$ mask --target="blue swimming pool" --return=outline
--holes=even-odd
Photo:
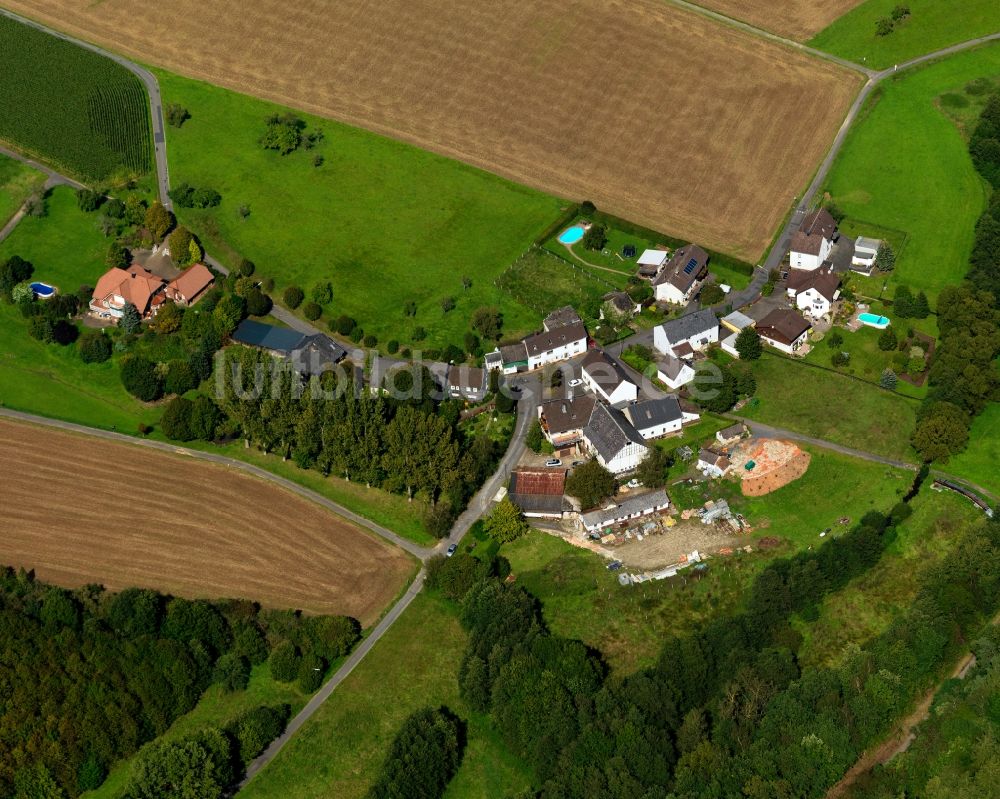
[[[585,232],[583,227],[578,225],[574,225],[563,231],[558,237],[558,241],[565,245],[571,245],[580,241],[583,237]]]
[[[889,326],[890,320],[886,317],[880,315],[869,313],[860,313],[857,319],[863,324],[878,329],[884,329]]]
[[[41,282],[31,282],[30,287],[37,297],[41,299],[47,299],[52,297],[56,293],[56,289],[52,286]]]

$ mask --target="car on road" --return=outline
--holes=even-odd
[[[459,544],[453,543],[448,547],[447,552],[447,557],[452,557],[457,550]]]
[[[545,466],[552,468],[561,466],[562,464],[561,460],[557,458],[548,459],[545,463]]]
[[[575,378],[568,381],[568,387],[575,388],[583,384],[582,379]]]

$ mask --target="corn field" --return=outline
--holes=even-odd
[[[114,61],[28,26],[0,16],[0,140],[90,184],[121,177],[142,175],[150,171],[151,159],[149,112],[146,92],[137,77]]]

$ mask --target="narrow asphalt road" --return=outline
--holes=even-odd
[[[41,31],[89,50],[112,60],[127,69],[138,77],[145,87],[149,98],[157,176],[158,195],[162,204],[172,211],[172,203],[168,194],[170,185],[163,111],[158,81],[152,73],[130,60],[85,41],[78,39],[0,7],[0,14]],[[63,178],[79,188],[82,184]],[[51,175],[50,170],[36,166]]]

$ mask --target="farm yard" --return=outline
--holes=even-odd
[[[30,194],[42,186],[44,179],[41,174],[18,161],[0,154],[0,229],[11,218]]]
[[[986,203],[984,182],[975,171],[959,129],[939,105],[943,94],[964,93],[975,80],[1000,74],[1000,44],[994,43],[932,63],[882,85],[850,132],[828,178],[826,188],[835,203],[852,219],[904,232],[908,237],[889,281],[888,297],[896,283],[907,284],[913,291],[926,290],[933,306],[937,293],[946,286],[959,283],[967,272],[976,222]],[[921,136],[900,136],[899,130],[921,130]]]
[[[879,36],[876,32],[878,21],[889,16],[899,0],[866,0],[861,3],[840,3],[845,8],[855,6],[808,42],[812,46],[873,68],[887,68],[915,57],[1000,30],[1000,6],[993,0],[910,0],[904,4],[910,11],[909,16],[895,23],[890,34]]]
[[[147,173],[151,165],[151,138],[148,101],[144,87],[132,73],[109,59],[5,17],[0,17],[0,73],[6,78],[0,85],[0,139],[23,151],[37,157],[86,182],[120,181]]]
[[[9,470],[2,487],[5,511],[4,537],[0,545],[0,562],[35,569],[40,579],[71,587],[100,582],[112,590],[137,585],[192,597],[244,597],[274,607],[353,615],[365,626],[374,622],[415,569],[408,556],[301,498],[225,468],[149,451],[136,447],[0,420],[0,461],[17,466]]]
[[[860,4],[865,0],[832,0],[826,3],[817,3],[810,0],[699,0],[696,4],[771,32],[802,42],[818,33],[844,14]]]
[[[421,6],[399,0],[380,4],[378,33],[372,33],[369,6],[359,0],[342,3],[334,17],[322,6],[301,7],[294,27],[286,24],[285,9],[274,2],[258,2],[245,12],[220,21],[212,6],[192,0],[173,3],[170,26],[162,26],[161,9],[134,0],[85,6],[70,0],[15,0],[10,6],[73,33],[171,70],[367,128],[470,163],[562,197],[593,200],[603,210],[751,261],[768,247],[776,227],[826,151],[860,83],[849,71],[656,0],[638,0],[623,7],[590,0],[570,6],[554,1],[467,5],[450,2]],[[368,240],[397,222],[390,211],[358,232]],[[250,182],[266,178],[238,162],[219,168]],[[285,200],[282,193],[238,199],[260,207]],[[211,28],[214,46],[205,50],[189,46]],[[160,30],[155,49],[140,46],[145,30]],[[605,68],[593,74],[593,53],[602,52]],[[427,249],[421,262],[440,260],[436,248]],[[629,41],[629,47],[607,47],[609,41]]]

